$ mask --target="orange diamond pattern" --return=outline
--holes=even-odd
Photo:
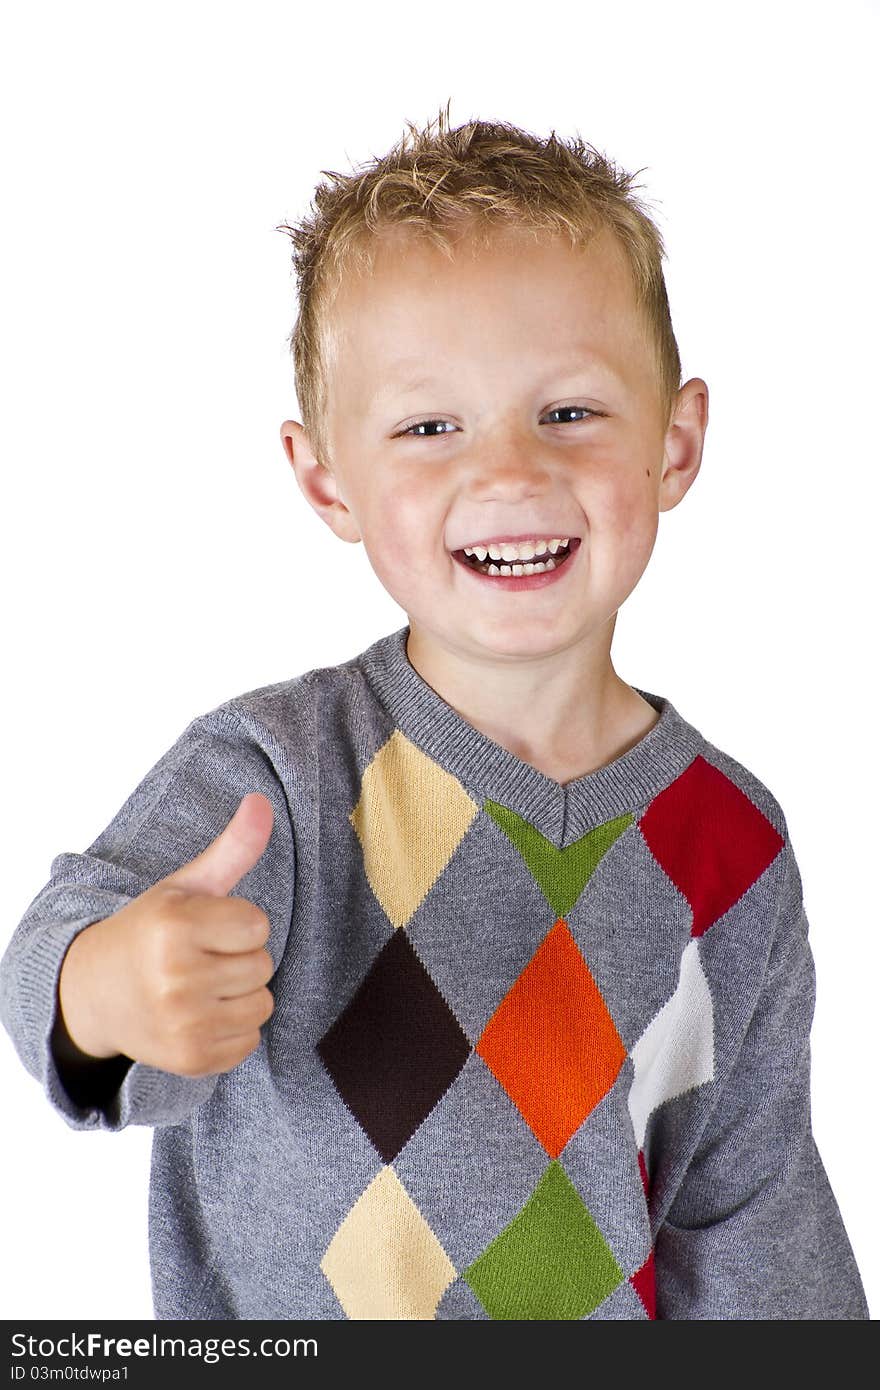
[[[613,1085],[627,1053],[600,991],[564,919],[558,918],[485,1027],[476,1048],[549,1155],[556,1158],[575,1131]]]

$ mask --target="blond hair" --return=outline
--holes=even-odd
[[[298,296],[298,316],[288,341],[293,358],[295,385],[304,426],[318,461],[330,467],[327,425],[330,371],[335,346],[329,317],[346,272],[368,273],[382,235],[397,229],[427,241],[452,258],[455,237],[463,233],[482,234],[482,244],[489,247],[493,231],[512,227],[545,234],[568,234],[573,248],[584,248],[603,227],[612,232],[630,270],[646,344],[654,356],[659,404],[668,423],[681,382],[681,362],[671,320],[662,266],[665,250],[660,232],[632,191],[634,178],[578,136],[560,142],[553,130],[547,140],[507,123],[472,120],[450,130],[448,104],[423,131],[407,120],[407,131],[390,152],[350,174],[321,170],[329,178],[314,189],[314,214],[276,228],[290,236]]]

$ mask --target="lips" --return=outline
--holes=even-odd
[[[470,548],[480,546],[488,549],[492,545],[518,544],[539,539],[549,539],[554,537],[570,539],[574,533],[570,530],[555,528],[550,528],[543,530],[533,530],[527,533],[512,535],[508,534],[481,538],[467,542]]]

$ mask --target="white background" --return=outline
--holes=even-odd
[[[6,8],[0,37],[3,215],[1,222],[4,700],[4,948],[59,851],[85,849],[192,718],[235,694],[348,658],[407,620],[371,572],[362,547],[340,544],[301,498],[277,434],[284,417],[299,417],[285,341],[296,314],[289,241],[275,226],[306,214],[322,169],[352,171],[451,100],[454,126],[474,116],[586,139],[638,176],[668,245],[667,281],[685,375],[708,380],[711,417],[701,473],[679,508],[664,514],[650,567],[619,617],[613,660],[624,680],[668,696],[683,715],[766,782],[784,808],[801,870],[819,980],[813,1040],[814,1130],[860,1265],[873,1313],[880,1310],[877,1201],[877,624],[878,438],[877,118],[878,6],[864,3],[591,3],[395,5],[336,7],[265,3],[33,3]],[[0,1150],[0,1317],[152,1318],[147,1241],[147,1187],[152,1130],[76,1133],[53,1111],[0,1029],[3,1141]]]

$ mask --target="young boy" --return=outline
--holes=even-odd
[[[314,216],[291,229],[301,300],[292,342],[303,423],[285,421],[281,438],[304,496],[340,540],[363,543],[372,566],[409,621],[353,659],[240,695],[193,720],[84,854],[61,853],[9,943],[0,968],[2,1018],[26,1066],[73,1129],[154,1125],[149,1221],[155,1316],[164,1319],[867,1319],[854,1256],[811,1132],[808,1046],[815,986],[801,881],[783,812],[769,789],[659,696],[626,684],[609,655],[617,611],[645,571],[659,522],[696,479],[708,420],[706,382],[681,377],[661,267],[661,235],[630,192],[631,179],[589,148],[478,121],[451,131],[441,120],[362,171],[321,186]]]

